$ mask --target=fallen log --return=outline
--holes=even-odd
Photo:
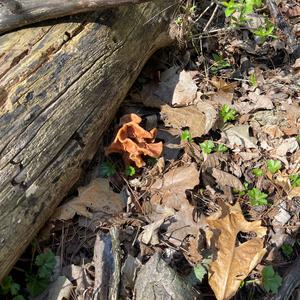
[[[99,144],[101,136],[108,126],[125,95],[149,57],[157,50],[172,43],[168,30],[177,2],[177,0],[155,0],[148,3],[128,6],[48,22],[0,36],[0,267],[0,281],[7,273],[38,231],[50,216],[71,187],[78,179],[82,170],[82,165],[91,160]]]
[[[131,3],[135,4],[150,1],[148,0],[74,0],[70,1],[52,0],[45,1],[35,0],[0,0],[0,33],[6,32],[19,27],[45,20],[91,11],[102,8],[117,7],[115,6],[126,5]]]

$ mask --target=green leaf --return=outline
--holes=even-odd
[[[263,170],[260,168],[253,168],[251,171],[253,174],[254,175],[257,177],[260,177],[264,175]]]
[[[236,119],[236,111],[228,106],[229,105],[225,104],[221,107],[220,111],[220,115],[222,119],[225,123],[229,121],[232,121]]]
[[[2,282],[0,286],[1,290],[1,294],[4,295],[6,295],[10,293],[11,291],[11,286],[12,286],[14,282],[12,278],[12,276],[6,276],[2,281]]]
[[[12,300],[26,300],[22,295],[18,295],[14,297],[13,298]]]
[[[100,176],[103,177],[108,177],[113,176],[116,172],[116,168],[114,164],[111,162],[109,161],[105,161],[101,163],[100,168]]]
[[[291,182],[291,186],[294,187],[300,187],[300,175],[298,174],[292,174],[294,175],[290,175],[290,178],[289,176]]]
[[[202,148],[203,153],[208,154],[212,152],[214,148],[214,144],[211,140],[207,140],[200,144],[201,150]]]
[[[284,243],[281,247],[282,252],[287,258],[291,258],[292,255],[294,250],[293,249],[292,245],[288,244],[289,243]]]
[[[134,176],[136,172],[135,168],[131,166],[128,166],[125,170],[125,175],[128,176]]]
[[[281,169],[282,166],[281,161],[277,160],[274,160],[270,159],[272,160],[267,160],[267,167],[269,171],[273,174],[274,174]]]
[[[265,266],[263,270],[262,271],[262,280],[264,289],[268,292],[272,292],[274,294],[278,292],[278,290],[282,283],[282,279],[280,275],[276,272],[274,270],[272,266]]]
[[[255,74],[251,74],[249,78],[249,82],[251,86],[257,86],[257,79]]]
[[[248,190],[247,194],[249,197],[251,204],[251,205],[256,206],[266,205],[268,204],[268,200],[267,199],[268,195],[262,192],[258,189],[256,188],[252,188],[254,189]]]
[[[198,264],[193,267],[193,271],[196,278],[197,278],[201,283],[204,277],[207,273],[207,270],[203,264],[200,263]]]
[[[300,145],[300,136],[299,134],[296,138],[297,141]]]
[[[40,254],[36,257],[35,262],[35,263],[38,267],[38,277],[40,278],[44,278],[49,279],[52,274],[54,268],[56,263],[55,256],[53,252],[49,250],[49,251]]]
[[[219,144],[215,147],[215,151],[218,152],[223,153],[227,151],[228,151],[228,147],[227,147],[223,144]]]
[[[42,293],[48,286],[50,281],[49,282],[49,278],[41,278],[37,275],[30,274],[26,274],[26,280],[27,284],[26,285],[27,289],[31,296],[35,297],[36,296]]]
[[[181,136],[181,141],[187,141],[191,143],[193,142],[192,136],[191,135],[188,129],[184,129],[186,130],[182,131]]]

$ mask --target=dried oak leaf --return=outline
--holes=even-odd
[[[71,219],[77,214],[91,219],[94,212],[102,212],[108,215],[118,214],[118,213],[122,212],[125,206],[120,194],[114,192],[110,189],[108,179],[96,178],[88,185],[78,189],[79,196],[74,198],[62,205],[57,208],[52,217],[52,219],[67,220]]]
[[[221,203],[222,208],[221,215],[213,216],[207,218],[207,223],[212,231],[206,236],[211,238],[208,241],[214,251],[214,255],[209,272],[209,283],[214,292],[217,299],[222,300],[231,299],[239,288],[241,283],[261,260],[267,250],[263,246],[264,242],[262,238],[266,233],[266,228],[262,227],[260,221],[249,222],[245,220],[238,202],[233,206],[223,203]],[[239,232],[254,232],[257,236],[239,245],[238,244],[237,236]]]
[[[128,165],[133,162],[139,168],[145,165],[145,163],[143,160],[143,154],[152,157],[157,158],[161,155],[163,148],[162,142],[154,143],[155,138],[158,129],[154,128],[148,132],[140,126],[142,119],[138,116],[134,114],[129,114],[123,116],[120,120],[120,125],[122,125],[117,134],[114,140],[110,146],[106,148],[105,152],[107,156],[112,153],[121,153],[125,164]]]

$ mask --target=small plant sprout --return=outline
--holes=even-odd
[[[192,137],[188,129],[184,129],[186,130],[182,131],[181,136],[181,141],[185,142],[186,141],[190,143],[194,142],[193,141]]]
[[[214,62],[212,67],[211,68],[212,73],[215,74],[219,71],[226,68],[231,67],[230,63],[222,57],[222,56],[215,53],[212,54],[212,55]]]
[[[220,116],[224,122],[225,123],[229,121],[234,121],[236,118],[236,110],[231,108],[226,104],[225,104],[221,107],[220,112]]]
[[[254,73],[250,75],[249,80],[250,85],[255,87],[256,85],[257,87],[257,79],[255,74]]]
[[[128,176],[134,176],[136,172],[135,168],[131,166],[128,166],[125,170],[125,175]]]
[[[116,172],[116,167],[112,162],[108,161],[105,161],[101,163],[100,168],[100,176],[103,177],[108,177],[113,176]]]
[[[264,289],[269,293],[270,292],[274,294],[278,292],[278,290],[282,283],[282,279],[280,275],[276,272],[274,270],[272,266],[265,266],[263,270],[262,271],[262,281]]]
[[[260,206],[269,204],[267,199],[268,195],[262,192],[258,189],[256,188],[252,188],[254,189],[248,190],[247,195],[248,195],[252,206]]]
[[[218,144],[214,149],[216,152],[223,153],[228,151],[228,147],[227,147],[223,144]]]
[[[299,134],[296,138],[297,141],[300,145],[300,136]]]
[[[204,142],[200,144],[200,146],[204,154],[210,154],[213,150],[215,146],[214,145],[213,141],[209,140],[208,140],[204,141]]]
[[[293,249],[292,245],[287,243],[285,243],[281,246],[281,250],[285,257],[289,259],[291,258],[294,250]]]
[[[291,186],[295,188],[296,187],[300,187],[300,174],[292,174],[294,175],[290,175],[290,176],[289,179],[290,177]]]
[[[8,297],[9,296],[11,296],[10,299],[17,300],[25,300],[25,298],[23,296],[19,295],[20,287],[20,285],[15,282],[14,281],[12,277],[13,276],[8,276],[3,279],[1,284],[0,285],[0,295]]]
[[[181,26],[183,23],[183,17],[182,16],[178,16],[175,20],[176,25]]]
[[[267,169],[273,174],[274,174],[280,170],[282,166],[281,161],[277,160],[275,160],[269,159],[271,160],[267,160]]]
[[[254,176],[258,177],[262,177],[264,174],[262,169],[260,168],[253,168],[251,171]]]
[[[265,42],[267,38],[271,37],[273,38],[277,38],[277,36],[273,34],[275,27],[273,23],[267,18],[265,18],[265,21],[263,25],[256,29],[251,30],[251,31],[256,37],[260,38],[262,44],[263,43]]]

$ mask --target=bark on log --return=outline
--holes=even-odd
[[[46,23],[39,26],[20,30],[0,37],[0,267],[0,280],[5,276],[33,237],[50,216],[55,208],[80,176],[81,166],[93,157],[102,134],[110,123],[120,103],[147,60],[158,49],[168,45],[171,41],[168,31],[170,21],[176,8],[176,0],[155,0],[147,3],[68,18],[63,21]]]
[[[16,28],[41,21],[75,14],[83,12],[92,11],[101,8],[106,8],[135,3],[135,4],[150,1],[148,0],[71,0],[49,0],[45,1],[35,0],[0,0],[0,33],[6,32]]]

